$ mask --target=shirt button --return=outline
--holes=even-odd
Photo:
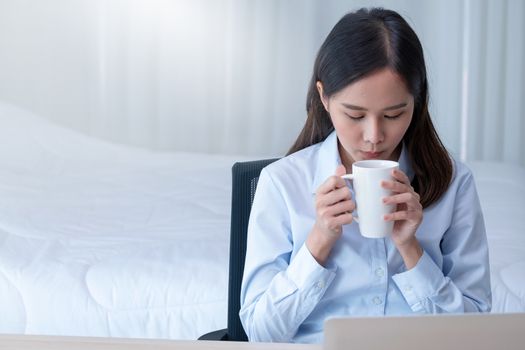
[[[325,284],[324,281],[318,281],[316,285],[316,287],[320,289],[324,288]]]
[[[382,302],[381,298],[377,297],[374,297],[372,300],[372,302],[376,305],[380,305]]]
[[[376,276],[379,277],[383,277],[384,275],[384,270],[381,268],[377,268],[375,271]]]

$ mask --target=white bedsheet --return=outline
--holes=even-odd
[[[244,157],[177,153],[155,153],[136,148],[116,145],[93,139],[54,125],[19,109],[0,103],[0,286],[0,333],[190,339],[226,326],[230,203],[231,194],[231,165]],[[525,238],[523,221],[525,204],[524,168],[496,164],[501,171],[494,173],[494,163],[469,163],[475,174],[484,210],[490,246],[494,312],[525,311]]]
[[[483,162],[471,162],[469,165],[474,174],[484,215],[489,245],[492,290],[493,294],[493,305],[492,312],[525,312],[525,176],[525,168],[510,164]]]
[[[242,157],[176,153],[164,154],[111,144],[84,136],[49,123],[10,106],[0,105],[0,250],[0,333],[15,333],[160,338],[194,339],[205,332],[226,327],[231,171],[231,165]]]

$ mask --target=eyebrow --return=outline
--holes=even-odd
[[[367,110],[366,108],[350,104],[344,103],[342,103],[343,106],[349,109],[361,111],[365,111]],[[383,110],[393,110],[408,106],[407,105],[407,103],[402,103],[395,105],[384,108]]]

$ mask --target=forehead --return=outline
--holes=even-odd
[[[347,86],[333,96],[334,99],[340,101],[371,108],[377,105],[384,106],[396,104],[402,102],[410,103],[413,99],[403,78],[398,74],[390,69],[386,68],[375,72]]]

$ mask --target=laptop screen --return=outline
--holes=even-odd
[[[465,350],[469,349],[484,350],[525,350],[525,313],[516,313],[514,314],[469,314],[410,316],[400,316],[341,318],[328,319],[325,323],[324,334],[324,350],[373,350],[377,349],[398,350],[422,349],[427,350]]]

